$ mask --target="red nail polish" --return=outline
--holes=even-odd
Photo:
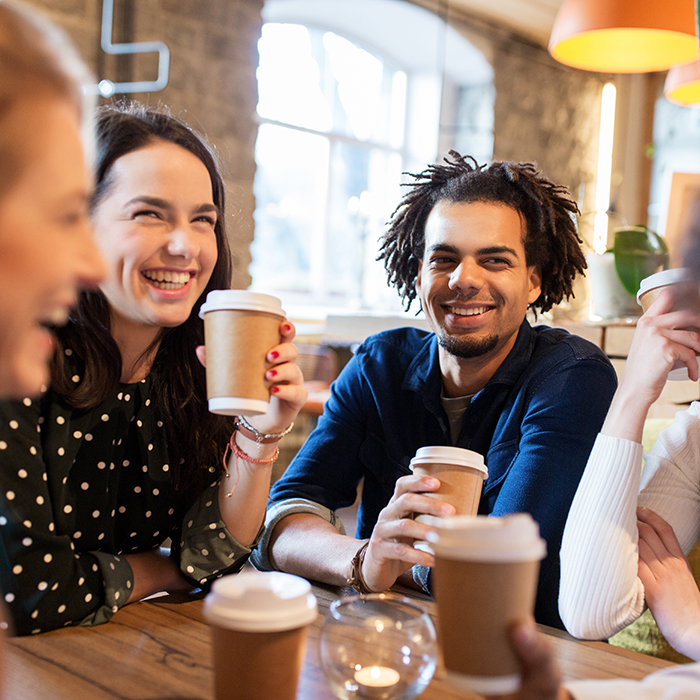
[[[272,351],[269,356],[276,360],[277,359],[279,358],[279,353],[276,351]]]
[[[292,331],[291,330],[291,325],[287,323],[286,322],[283,326],[283,330],[286,332]]]
[[[269,376],[273,377],[277,375],[277,371],[273,369],[272,369],[268,371]]]
[[[274,386],[270,388],[272,393],[277,393],[280,391],[280,387],[276,386]]]

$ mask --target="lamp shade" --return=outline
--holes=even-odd
[[[665,70],[676,64],[688,63],[699,58],[698,41],[695,31],[695,11],[694,0],[565,0],[556,17],[550,40],[549,51],[554,58],[564,64],[586,70],[617,73],[636,73]]]
[[[683,65],[675,66],[670,69],[667,75],[664,87],[664,95],[671,102],[683,106],[689,106],[700,107],[700,65],[697,61],[692,63]]]

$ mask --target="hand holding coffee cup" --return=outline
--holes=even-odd
[[[396,482],[394,493],[388,504],[380,513],[372,533],[362,568],[363,578],[372,591],[379,592],[385,590],[394,584],[399,576],[416,564],[431,567],[435,561],[431,554],[414,548],[414,540],[425,540],[427,532],[433,528],[412,518],[415,512],[439,518],[456,514],[452,505],[437,498],[430,497],[430,493],[440,488],[440,481],[432,477],[411,475],[399,478]]]
[[[239,290],[215,290],[208,294],[199,314],[204,320],[207,369],[207,393],[210,412],[226,415],[258,415],[268,410],[270,383],[264,376],[271,365],[266,361],[269,350],[280,342],[279,324],[286,317],[279,300],[272,296]]]
[[[446,446],[426,446],[418,449],[409,466],[415,475],[432,477],[440,480],[440,488],[426,495],[432,498],[437,498],[450,504],[454,507],[456,515],[476,515],[480,499],[483,481],[488,478],[488,471],[485,465],[483,456],[475,452],[461,448]],[[433,526],[436,522],[431,515],[415,514],[415,520]]]
[[[651,317],[656,316],[656,326],[666,332],[663,337],[680,346],[675,349],[677,354],[682,353],[685,357],[678,357],[668,373],[667,380],[680,381],[697,378],[698,360],[683,349],[692,348],[696,357],[700,352],[696,346],[697,336],[700,332],[700,292],[697,283],[688,269],[672,269],[662,271],[644,279],[637,294],[637,301],[642,307],[646,316],[651,309]]]
[[[258,416],[271,411],[264,424],[255,426],[263,432],[276,432],[291,423],[302,406],[307,396],[301,373],[294,363],[297,352],[291,341],[294,336],[294,326],[287,321],[279,300],[269,295],[237,290],[217,290],[209,293],[200,311],[205,327],[206,356],[199,348],[199,357],[207,367],[207,390],[210,411],[226,415]]]

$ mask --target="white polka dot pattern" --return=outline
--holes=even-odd
[[[154,414],[151,379],[135,385],[121,385],[111,398],[92,410],[71,410],[49,389],[40,400],[24,400],[0,405],[0,448],[5,462],[16,466],[0,474],[0,546],[13,553],[7,573],[0,568],[0,587],[21,634],[37,633],[72,624],[96,624],[108,620],[129,598],[133,586],[131,566],[117,553],[153,550],[169,537],[174,541],[182,570],[192,582],[209,581],[222,571],[237,571],[250,553],[231,538],[219,517],[216,485],[210,486],[185,516],[188,526],[180,533],[183,515],[175,506],[167,432]],[[76,363],[70,378],[82,376],[77,356],[67,351],[65,364]]]

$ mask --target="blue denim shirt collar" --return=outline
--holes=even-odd
[[[434,413],[439,411],[441,407],[442,381],[439,360],[437,336],[433,335],[430,342],[424,345],[411,364],[405,378],[402,388],[422,395],[426,409]],[[513,385],[522,376],[531,360],[536,340],[536,334],[527,320],[523,320],[513,347],[503,362],[480,393],[497,384],[506,385]]]

